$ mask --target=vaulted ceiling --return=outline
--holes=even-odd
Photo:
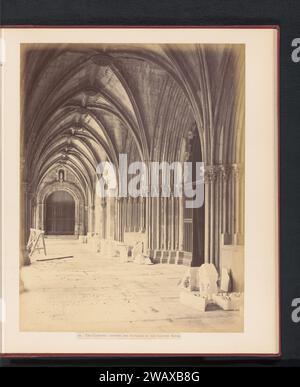
[[[23,93],[21,110],[23,130],[23,157],[26,161],[25,179],[34,189],[52,167],[64,164],[79,179],[84,187],[94,187],[96,165],[101,161],[110,160],[118,166],[118,153],[127,153],[130,160],[164,160],[171,161],[179,159],[183,141],[189,130],[196,125],[199,135],[203,159],[207,164],[239,162],[241,157],[244,123],[244,46],[216,45],[87,45],[62,44],[44,45],[35,44],[22,46],[21,89]]]

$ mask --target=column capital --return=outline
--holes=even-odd
[[[232,176],[236,179],[237,179],[241,176],[242,170],[241,166],[237,164],[232,164],[231,166],[231,170]]]
[[[243,169],[241,165],[236,163],[231,163],[233,164],[224,164],[206,165],[205,168],[205,182],[210,182],[216,179],[216,177],[226,181],[231,176],[235,178],[239,178],[243,170]]]
[[[217,167],[214,165],[206,165],[204,169],[204,179],[205,183],[209,183],[215,180],[217,176]]]

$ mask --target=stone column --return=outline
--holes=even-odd
[[[238,243],[240,244],[244,244],[244,197],[245,193],[244,192],[244,169],[242,165],[239,165],[238,176],[237,175],[238,185],[238,215],[239,213],[238,222]]]
[[[174,234],[175,250],[178,251],[179,249],[179,211],[179,199],[178,197],[174,197]]]
[[[143,197],[140,198],[141,202],[141,212],[140,217],[141,221],[140,219],[141,224],[140,227],[140,231],[143,232],[145,231],[145,198]]]
[[[151,219],[150,218],[150,201],[151,199],[148,195],[145,200],[146,216],[145,220],[146,230],[146,248],[148,253],[150,248],[151,248],[150,243],[150,231],[151,233],[150,223]]]
[[[161,238],[160,231],[160,199],[156,197],[151,200],[155,201],[155,208],[153,221],[156,231],[154,245],[155,250],[159,250],[160,248],[160,242]]]
[[[118,206],[119,214],[119,223],[118,227],[119,233],[119,241],[121,242],[123,239],[123,198],[121,197],[119,197],[119,208]]]
[[[131,215],[131,223],[132,221],[131,231],[134,232],[136,231],[136,202],[137,204],[136,198],[132,198],[132,202]]]
[[[233,227],[233,221],[232,223],[233,215],[233,203],[232,198],[233,182],[233,178],[232,169],[230,165],[228,168],[228,172],[227,191],[227,233],[229,237],[230,241],[230,245],[232,243]]]
[[[166,197],[162,198],[163,202],[163,236],[164,250],[167,250],[168,248],[168,230],[167,232],[168,224],[168,212],[167,203],[168,205],[167,199],[169,198],[164,198]]]
[[[139,199],[140,198],[137,197],[133,198],[133,215],[134,225],[133,230],[134,232],[138,232],[139,230]]]
[[[105,239],[106,237],[106,209],[107,205],[106,200],[105,198],[102,198],[101,201],[100,221],[100,229],[101,239]]]
[[[175,250],[175,221],[174,204],[174,195],[172,192],[170,199],[170,216],[169,218],[171,223],[170,228],[171,233],[170,238],[171,246],[171,250]]]
[[[238,239],[240,231],[240,168],[237,164],[233,164],[232,166],[233,194],[233,209],[234,207],[233,216],[233,244],[238,244]]]
[[[217,208],[216,204],[218,201],[217,178],[217,170],[216,166],[207,166],[205,169],[205,234],[205,262],[210,263],[214,263],[218,262],[218,250],[217,246],[219,238],[218,232],[218,225],[216,220]]]
[[[184,198],[183,196],[178,198],[178,218],[179,216],[178,223],[178,247],[179,251],[183,251],[184,243]]]
[[[133,202],[132,204],[133,200],[132,197],[129,197],[128,202],[128,232],[132,232],[133,230],[133,226],[132,228],[133,224],[132,213],[133,213],[132,208]]]
[[[94,213],[95,207],[93,204],[88,207],[88,215],[89,219],[88,224],[88,235],[89,237],[93,236],[94,232],[94,222],[95,224]],[[76,209],[77,211],[77,230],[79,227],[79,223],[80,213],[79,202]],[[78,229],[77,232],[78,234]]]
[[[123,241],[123,231],[124,227],[123,222],[123,198],[119,198],[119,241]]]
[[[22,198],[23,210],[21,214],[22,218],[22,224],[24,225],[20,236],[21,249],[21,253],[19,258],[19,264],[20,268],[25,265],[29,265],[31,263],[26,247],[30,233],[30,210],[31,212],[30,203],[30,191],[28,183],[23,183],[22,190],[23,197]],[[19,279],[20,291],[24,291],[24,285],[20,275]]]
[[[95,211],[94,218],[94,230],[96,235],[100,235],[100,222],[101,202],[99,196],[97,195],[95,199],[95,208],[94,213]]]
[[[119,198],[117,197],[116,196],[114,205],[115,207],[114,221],[115,225],[114,230],[114,235],[113,239],[119,241]]]
[[[211,188],[211,181],[210,172],[208,168],[206,168],[205,171],[205,197],[204,201],[205,211],[205,263],[209,263],[210,261],[211,247],[210,241],[211,237],[210,218],[211,206],[210,202]]]
[[[222,222],[223,192],[223,177],[224,169],[222,165],[215,166],[215,198],[214,207],[215,216],[214,239],[214,263],[217,269],[220,269],[220,242],[222,226]]]
[[[221,202],[220,206],[221,220],[221,226],[220,230],[222,234],[226,234],[226,215],[227,205],[226,207],[227,199],[226,201],[227,195],[227,190],[228,172],[228,168],[222,165],[220,169],[220,188]]]
[[[123,210],[124,216],[123,214],[124,222],[124,232],[127,232],[128,222],[128,213],[127,215],[128,207],[128,199],[127,197],[123,199]]]
[[[153,197],[150,199],[151,203],[151,233],[150,237],[151,243],[151,249],[154,250],[156,249],[156,237],[157,233],[156,224],[156,212],[157,198]]]
[[[44,207],[43,203],[39,202],[38,202],[36,207],[36,211],[35,228],[38,229],[44,229],[43,219],[44,217]]]
[[[107,217],[107,235],[108,239],[113,240],[114,240],[115,224],[115,209],[116,211],[115,197],[108,197],[107,200],[107,212],[108,210]]]

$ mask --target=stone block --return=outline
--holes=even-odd
[[[200,311],[203,312],[206,310],[207,305],[208,301],[206,297],[200,294],[200,292],[196,291],[182,290],[180,293],[180,302],[185,305],[191,307]]]
[[[117,244],[116,248],[119,253],[120,261],[121,262],[127,263],[127,262],[131,261],[131,257],[128,256],[128,250],[129,246],[126,245],[121,243],[122,244]]]
[[[184,254],[182,251],[176,251],[176,261],[175,263],[179,265],[183,264]]]
[[[154,250],[153,255],[153,262],[156,263],[160,263],[161,255],[161,251],[159,250]]]
[[[152,265],[153,263],[149,257],[143,254],[141,254],[136,256],[135,255],[134,262],[134,263],[142,265]]]
[[[228,271],[230,269],[232,290],[236,292],[244,292],[244,245],[220,245],[220,267],[226,267]]]
[[[168,263],[171,264],[175,264],[176,260],[176,251],[171,251],[170,249],[169,254]]]
[[[161,259],[161,263],[163,264],[168,263],[169,254],[168,253],[170,252],[166,251],[162,251]]]
[[[218,293],[218,288],[217,284],[218,278],[218,273],[214,265],[209,263],[205,263],[200,266],[199,271],[199,287],[200,293],[206,296],[210,299],[212,299],[212,295]]]
[[[224,310],[239,310],[242,308],[243,302],[243,293],[219,293],[214,295],[213,296],[213,301],[220,307]]]
[[[221,277],[220,290],[223,292],[229,292],[231,287],[230,284],[231,281],[228,269],[223,267],[221,270]]]
[[[190,289],[193,291],[199,291],[199,267],[190,267]]]

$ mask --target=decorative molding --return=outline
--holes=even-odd
[[[216,165],[207,165],[204,167],[204,171],[205,181],[206,183],[214,181],[217,178],[221,179],[225,181],[232,175],[235,179],[239,179],[241,176],[244,170],[241,164],[218,164]]]

